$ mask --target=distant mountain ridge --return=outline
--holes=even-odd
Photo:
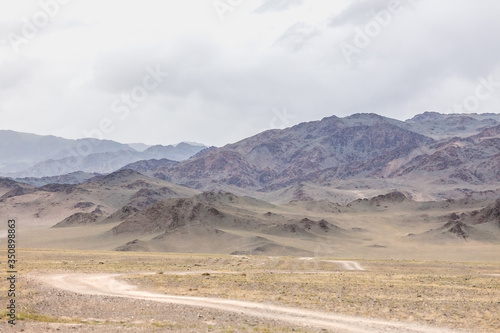
[[[86,139],[72,140],[51,136],[45,136],[1,130],[0,135],[0,174],[14,178],[35,177],[50,177],[63,175],[76,172],[97,173],[109,173],[117,170],[127,164],[142,160],[167,158],[176,161],[185,160],[207,147],[199,144],[182,143],[166,146],[158,145],[150,147],[137,144],[128,145],[108,140]],[[131,147],[146,148],[142,152]]]
[[[46,177],[39,177],[41,178],[31,177],[19,178],[15,179],[15,181],[27,184],[38,187],[43,186],[49,184],[79,184],[88,180],[98,175],[99,174],[93,173],[87,173],[79,171],[75,172],[58,176]]]
[[[443,114],[436,112],[425,112],[422,114],[417,115],[410,119],[404,122],[409,125],[413,131],[435,139],[442,139],[454,137],[466,137],[471,136],[487,128],[496,126],[500,124],[500,114],[492,113],[474,114]]]
[[[53,159],[55,160],[74,155],[86,156],[92,154],[108,152],[127,151],[134,151],[128,145],[108,140],[86,139],[73,140],[52,136],[45,136],[18,132],[7,130],[0,130],[0,172],[5,173],[9,173],[22,170],[31,167],[37,163],[46,160]]]

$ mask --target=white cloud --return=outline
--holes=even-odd
[[[401,119],[429,110],[445,112],[474,92],[480,78],[495,75],[500,82],[500,50],[499,21],[500,3],[490,0],[474,3],[464,0],[414,1],[414,7],[404,7],[393,16],[348,63],[341,50],[342,43],[352,43],[357,34],[376,20],[373,16],[389,7],[389,1],[325,2],[310,0],[291,2],[246,0],[226,14],[224,22],[220,20],[210,1],[192,0],[174,3],[156,0],[148,0],[141,2],[112,0],[104,2],[90,1],[69,1],[46,27],[17,53],[11,49],[8,42],[0,45],[0,114],[3,128],[45,134],[54,134],[75,138],[96,127],[103,118],[112,118],[116,129],[105,137],[125,142],[173,143],[185,140],[219,145],[238,140],[269,128],[276,116],[274,111],[285,109],[291,116],[290,125],[333,115],[343,116],[356,112],[374,112]],[[114,100],[141,84],[148,66],[158,66],[169,75],[126,119],[120,119],[111,111]],[[0,8],[0,41],[11,31],[21,31],[24,17],[29,17],[41,7],[37,1],[17,5],[7,16],[6,9]],[[477,112],[499,112],[500,90],[479,106]]]
[[[304,2],[304,0],[263,0],[262,4],[254,11],[257,13],[262,13],[270,11],[273,12],[279,12],[284,11],[297,6],[301,6]]]
[[[304,48],[311,39],[319,35],[320,33],[319,29],[311,25],[308,25],[302,22],[295,24],[285,31],[281,37],[276,40],[275,45],[281,46],[288,50],[293,52],[298,51]]]

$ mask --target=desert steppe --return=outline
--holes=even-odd
[[[347,258],[185,254],[66,250],[19,249],[18,322],[14,328],[2,320],[0,331],[52,332],[305,332],[499,332],[500,325],[500,264],[492,262],[467,262],[400,260],[351,260]],[[1,302],[6,305],[6,282],[1,287]]]

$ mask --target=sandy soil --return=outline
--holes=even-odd
[[[6,322],[4,309],[0,323],[0,332],[225,332],[367,332],[478,332],[487,333],[500,332],[500,294],[499,263],[471,263],[363,260],[359,263],[350,259],[331,257],[302,258],[258,256],[222,256],[191,254],[129,253],[98,251],[38,250],[22,250],[18,286],[18,325],[11,329]],[[0,303],[7,304],[6,284],[0,284]]]
[[[370,332],[420,332],[424,333],[439,332],[452,332],[441,328],[436,328],[357,317],[341,315],[330,313],[252,302],[203,297],[196,297],[164,295],[139,290],[135,287],[119,280],[119,274],[55,274],[38,277],[44,282],[57,288],[81,294],[119,297],[124,298],[137,299],[197,307],[202,307],[252,316],[262,319],[283,321],[301,327],[314,327],[331,330],[335,332],[357,332],[361,333]],[[362,266],[355,262],[339,262],[348,270],[358,269]]]

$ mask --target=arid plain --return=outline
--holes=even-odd
[[[93,332],[158,332],[167,331],[190,332],[321,332],[496,332],[500,329],[500,265],[496,263],[462,263],[438,261],[398,260],[359,260],[356,264],[329,257],[291,257],[179,254],[25,249],[20,252],[21,268],[19,286],[19,321],[14,330],[5,323],[0,324],[3,331],[45,332],[70,331]],[[239,304],[224,302],[238,299]]]

